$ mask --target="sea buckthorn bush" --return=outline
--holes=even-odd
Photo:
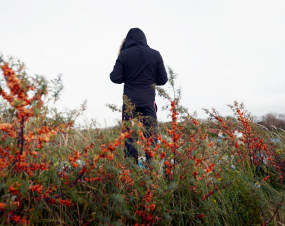
[[[235,102],[230,107],[233,111],[233,117],[222,117],[215,109],[206,111],[209,115],[209,120],[202,120],[188,113],[187,109],[180,105],[181,91],[175,88],[175,73],[169,68],[169,82],[173,95],[159,87],[156,92],[165,99],[171,118],[170,122],[160,122],[157,131],[147,139],[141,117],[135,117],[112,128],[98,128],[95,123],[82,128],[75,125],[75,119],[85,108],[85,104],[78,110],[67,112],[58,112],[50,103],[57,100],[63,87],[60,78],[49,82],[42,76],[28,76],[24,64],[13,60],[5,61],[1,56],[0,61],[1,72],[0,156],[0,219],[2,224],[47,224],[95,225],[99,224],[120,225],[193,225],[197,224],[220,225],[281,224],[285,222],[284,195],[284,165],[285,133],[281,130],[272,132],[254,123],[250,115],[242,104]],[[144,156],[146,151],[151,158],[149,162],[141,161],[137,165],[133,159],[124,157],[124,144],[129,137],[134,137],[136,147],[140,156]],[[113,110],[119,110],[115,105],[110,105]]]

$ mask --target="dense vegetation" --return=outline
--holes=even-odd
[[[115,128],[101,129],[92,126],[81,129],[74,126],[74,120],[80,114],[80,110],[61,113],[47,104],[57,99],[62,87],[60,79],[50,82],[39,76],[32,77],[26,74],[24,64],[10,60],[8,64],[0,57],[1,74],[0,155],[0,220],[2,224],[29,224],[92,225],[100,224],[123,225],[170,225],[193,225],[197,224],[214,225],[251,225],[262,224],[281,225],[285,223],[284,187],[285,131],[277,128],[272,131],[263,126],[254,124],[250,114],[246,112],[244,106],[235,102],[231,107],[233,113],[233,117],[222,117],[215,110],[207,111],[210,118],[206,121],[200,120],[189,114],[186,108],[180,106],[180,91],[174,88],[175,73],[169,68],[170,84],[173,89],[174,97],[170,96],[164,89],[157,89],[158,93],[167,100],[172,120],[167,123],[160,123],[157,136],[146,139],[144,135],[144,128],[138,117]],[[142,157],[146,151],[153,159],[148,163],[141,162],[137,166],[132,159],[124,158],[124,141],[131,136],[137,139],[136,147]],[[152,145],[154,139],[158,140],[157,145]]]

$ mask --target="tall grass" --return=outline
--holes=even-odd
[[[272,131],[253,123],[249,114],[245,111],[244,106],[234,103],[231,107],[233,111],[233,118],[224,118],[215,111],[208,111],[209,121],[202,121],[187,113],[186,109],[179,104],[180,95],[173,97],[163,90],[157,91],[169,101],[171,122],[160,123],[156,138],[159,142],[153,146],[144,136],[144,128],[139,119],[135,118],[121,125],[130,129],[122,133],[121,126],[107,129],[99,129],[92,126],[81,129],[76,128],[72,123],[78,112],[64,115],[52,113],[43,100],[48,94],[49,83],[43,80],[33,80],[17,65],[11,66],[1,58],[0,64],[5,81],[1,86],[1,94],[6,104],[1,106],[0,139],[0,166],[1,170],[0,185],[0,217],[2,224],[93,225],[101,224],[120,225],[194,225],[198,224],[213,225],[251,225],[262,224],[281,225],[285,223],[284,186],[285,132],[277,128]],[[124,141],[132,135],[137,141],[135,145],[141,157],[147,152],[152,156],[151,161],[140,166],[134,163],[133,159],[124,157]],[[174,88],[175,75],[170,69],[170,83],[176,95],[181,93]],[[210,132],[215,127],[222,136]],[[239,138],[235,136],[235,130],[243,135]],[[278,138],[278,144],[272,138]]]

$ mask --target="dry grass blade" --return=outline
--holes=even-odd
[[[82,133],[77,130],[75,130],[78,135],[86,142],[88,142],[87,138],[85,136],[84,137]]]

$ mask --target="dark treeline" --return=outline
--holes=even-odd
[[[283,129],[285,129],[285,114],[269,113],[267,114],[262,116],[258,124],[260,124],[267,127],[269,129],[273,129],[275,127]]]

